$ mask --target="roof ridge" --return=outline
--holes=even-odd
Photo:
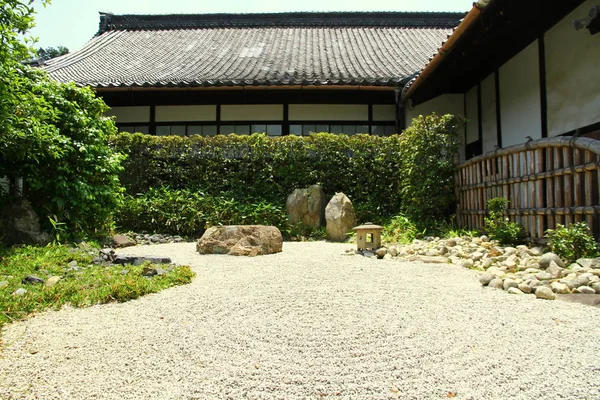
[[[97,36],[107,31],[122,30],[159,30],[182,29],[219,28],[280,27],[410,27],[453,28],[466,13],[449,12],[429,12],[363,11],[338,11],[334,12],[293,12],[271,13],[223,13],[201,14],[122,14],[100,13],[100,24]]]

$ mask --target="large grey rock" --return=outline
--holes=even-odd
[[[287,215],[290,223],[294,224],[301,223],[309,227],[315,228],[319,228],[325,225],[325,212],[326,202],[323,190],[319,185],[313,185],[308,188],[300,189],[296,189],[287,197],[286,207]]]
[[[356,218],[351,201],[344,193],[337,193],[332,198],[327,205],[325,209],[326,230],[328,239],[340,242],[346,240],[346,235],[356,224]]]
[[[231,226],[217,226],[209,228],[200,239],[197,243],[196,249],[201,254],[226,254],[240,256],[252,256],[277,253],[282,251],[282,246],[283,240],[280,230],[273,226],[257,225],[233,225]]]
[[[588,286],[581,286],[575,289],[574,289],[573,293],[591,294],[595,294],[596,293],[594,289]]]
[[[28,200],[23,199],[19,199],[5,206],[0,212],[0,238],[5,244],[10,245],[26,244],[37,245],[47,245],[51,240],[51,236],[46,232],[42,232],[39,223],[39,219]]]
[[[600,258],[594,258],[596,259],[588,258],[581,258],[577,260],[577,264],[578,264],[584,268],[590,269],[600,269]]]
[[[536,298],[544,299],[549,300],[553,300],[557,297],[556,296],[552,291],[551,289],[545,286],[541,286],[537,288],[535,292]]]
[[[554,261],[559,267],[564,268],[565,266],[564,262],[563,262],[559,256],[554,253],[550,252],[546,253],[541,256],[539,262],[541,269],[545,269],[549,267],[551,261]]]

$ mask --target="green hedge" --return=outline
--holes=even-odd
[[[129,134],[123,133],[111,138],[113,148],[129,156],[123,163],[124,170],[121,174],[121,182],[130,195],[147,192],[151,188],[167,186],[173,189],[199,190],[208,195],[219,196],[225,192],[237,201],[250,203],[260,201],[280,206],[284,206],[287,196],[295,189],[320,183],[328,197],[337,192],[344,192],[352,200],[360,220],[397,214],[401,207],[399,193],[402,175],[397,167],[400,156],[400,136],[383,137],[366,135],[347,136],[322,133],[304,137],[288,136],[273,138],[258,133],[249,136],[233,135],[221,135],[213,137],[160,137],[141,134]]]
[[[210,196],[201,192],[184,189],[176,190],[165,187],[160,187],[135,196],[126,195],[123,202],[115,216],[117,227],[122,230],[131,230],[137,232],[157,232],[189,236],[196,236],[202,234],[204,230],[213,225],[260,224],[278,226],[285,234],[288,230],[287,218],[284,208],[261,201],[250,203],[242,203],[224,195],[218,196]]]

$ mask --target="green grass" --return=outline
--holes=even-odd
[[[82,307],[111,302],[124,302],[150,293],[154,293],[166,288],[191,282],[194,274],[188,266],[175,267],[165,275],[149,278],[142,276],[141,271],[146,265],[134,266],[130,265],[124,266],[120,265],[107,267],[95,265],[89,266],[94,256],[94,249],[89,246],[81,246],[75,249],[60,245],[51,245],[44,247],[0,248],[0,281],[8,281],[8,286],[0,289],[0,330],[4,324],[25,318],[35,312],[47,309],[57,309],[66,304],[76,307]],[[50,287],[41,284],[32,284],[22,283],[22,279],[28,275],[34,275],[45,280],[51,276],[60,276],[64,277],[54,286]],[[67,263],[77,261],[80,271],[68,271]],[[27,293],[18,297],[12,294],[19,288],[27,289]]]

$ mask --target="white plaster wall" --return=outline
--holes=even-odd
[[[494,150],[497,143],[497,130],[496,111],[495,74],[491,74],[485,79],[481,83],[482,109],[482,146],[483,154]]]
[[[467,120],[466,129],[466,144],[470,144],[479,140],[479,130],[478,113],[477,90],[477,86],[475,86],[466,93],[466,116]]]
[[[368,121],[368,105],[351,105],[329,104],[290,104],[288,109],[289,115],[289,120],[306,121],[314,120],[335,121],[337,120],[342,121]]]
[[[186,106],[156,106],[155,111],[155,120],[158,122],[169,122],[192,121],[216,121],[216,105],[188,105]]]
[[[464,116],[464,98],[463,94],[444,94],[416,106],[413,109],[405,108],[405,118],[407,127],[412,124],[412,120],[420,115],[428,115],[434,112],[439,115],[451,114],[458,116]]]
[[[572,21],[587,16],[590,9],[594,6],[600,4],[598,0],[588,0],[550,29],[545,34],[546,73],[548,117],[548,135],[553,137],[600,121],[600,34],[591,35],[587,29],[576,31],[573,27]]]
[[[505,147],[525,142],[527,136],[537,139],[541,138],[541,114],[540,97],[538,44],[537,40],[505,63],[499,70],[502,137],[502,146]]]
[[[109,110],[104,114],[107,116],[112,116],[116,117],[115,121],[118,123],[125,123],[146,122],[150,122],[150,106],[129,106],[127,107],[114,107]]]
[[[221,105],[221,121],[258,121],[262,120],[275,121],[279,121],[283,120],[283,105],[279,104],[275,105]]]
[[[373,121],[395,121],[396,116],[395,113],[395,105],[373,105]]]

